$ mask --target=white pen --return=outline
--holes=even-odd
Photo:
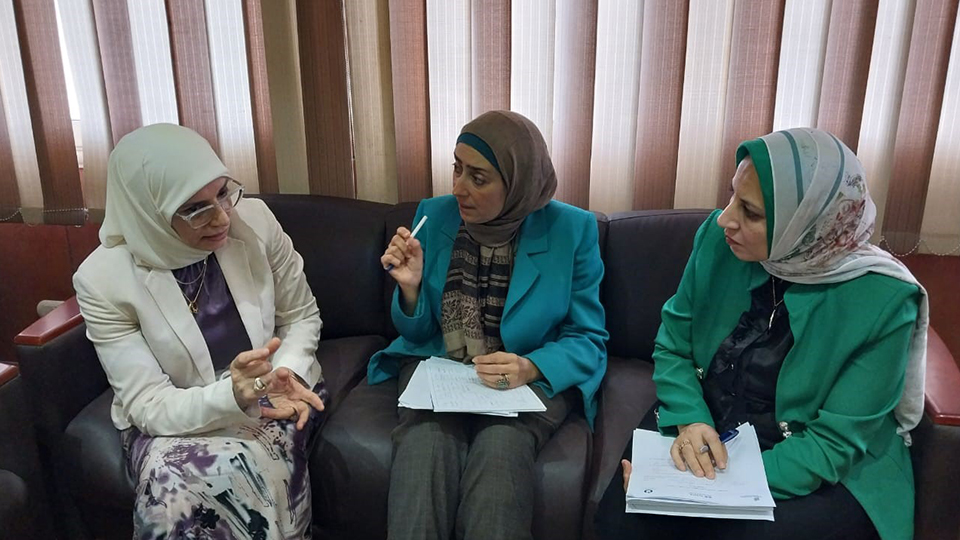
[[[417,234],[427,220],[428,216],[424,215],[415,227],[411,233],[410,238],[415,238]],[[384,270],[388,272],[394,268],[394,264],[389,264]]]

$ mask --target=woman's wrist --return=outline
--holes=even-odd
[[[524,357],[521,357],[521,363],[520,374],[524,381],[524,384],[532,383],[542,378],[542,374],[537,366],[530,360]]]
[[[420,289],[419,284],[416,286],[406,286],[400,285],[400,299],[402,311],[408,316],[412,316],[416,308],[419,296]]]

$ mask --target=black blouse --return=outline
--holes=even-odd
[[[772,276],[767,282],[751,291],[752,302],[749,310],[743,313],[731,334],[721,343],[703,379],[704,399],[709,408],[718,433],[734,428],[748,421],[756,428],[761,448],[767,450],[785,437],[775,418],[775,399],[778,376],[784,359],[792,347],[794,340],[783,295],[790,283]]]

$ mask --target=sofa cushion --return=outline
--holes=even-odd
[[[610,334],[607,350],[609,355],[627,358],[651,358],[653,350],[653,343],[660,324],[660,312],[663,305],[675,292],[692,249],[694,234],[709,212],[704,210],[656,210],[618,213],[610,216],[604,257],[605,269],[601,300],[606,309],[606,327]]]
[[[266,202],[304,260],[304,272],[317,301],[324,324],[321,334],[321,340],[350,336],[382,334],[387,314],[383,307],[382,295],[385,274],[378,263],[383,251],[384,218],[392,205],[349,199],[304,195],[261,195],[262,199]]]
[[[370,357],[376,352],[384,348],[387,344],[387,340],[379,335],[340,338],[320,341],[318,345],[317,358],[321,365],[326,388],[329,393],[329,399],[325,405],[328,415],[336,409],[350,391],[364,378]]]
[[[79,503],[122,509],[132,515],[135,483],[127,473],[120,440],[120,433],[112,423],[110,411],[114,393],[111,389],[104,392],[80,412],[67,428],[59,450],[60,471],[67,476],[66,482]]]
[[[397,424],[397,380],[392,379],[378,385],[370,386],[364,380],[351,392],[322,429],[315,451],[311,454],[311,477],[314,501],[314,523],[320,532],[320,537],[328,539],[385,538],[387,497],[392,451],[391,432]],[[576,539],[580,535],[583,501],[591,440],[590,431],[582,415],[576,414],[567,419],[541,451],[536,463],[536,491],[534,532],[535,538]]]
[[[619,357],[609,357],[606,375],[601,385],[599,407],[593,442],[594,446],[590,478],[584,515],[584,539],[594,538],[592,523],[597,505],[618,467],[620,458],[634,430],[657,398],[652,378],[653,366],[651,362]]]
[[[0,469],[0,526],[3,530],[3,537],[10,538],[27,538],[31,529],[28,517],[28,489],[24,480],[9,470]]]

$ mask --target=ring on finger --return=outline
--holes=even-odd
[[[257,392],[261,392],[265,390],[266,389],[266,385],[260,377],[256,377],[254,380],[253,385],[253,389]]]
[[[501,373],[499,378],[496,383],[497,389],[502,390],[506,390],[509,386],[509,379],[507,374]]]

